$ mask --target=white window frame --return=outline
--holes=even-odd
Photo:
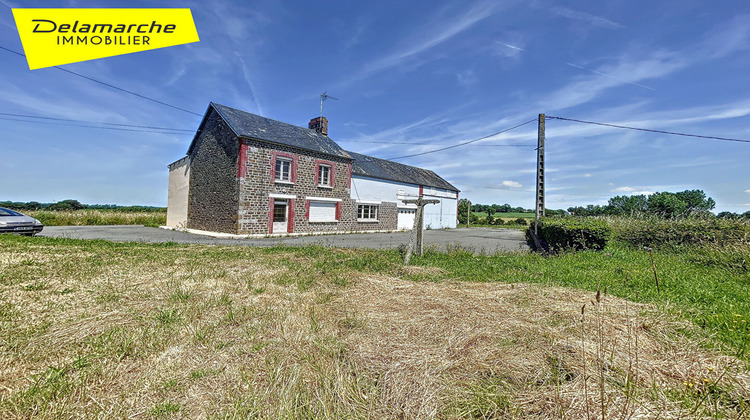
[[[331,175],[332,169],[331,165],[327,164],[319,164],[318,171],[318,187],[331,187]],[[325,171],[325,177],[323,176]]]
[[[277,156],[275,164],[275,182],[292,183],[292,173],[293,159],[281,156]],[[283,170],[286,166],[286,172]]]
[[[369,204],[357,203],[357,222],[378,222],[378,211],[379,205],[373,204]]]

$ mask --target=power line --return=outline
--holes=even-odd
[[[115,123],[100,122],[92,121],[69,119],[58,118],[41,116],[37,116],[20,114],[0,112],[0,115],[15,117],[38,119],[57,121],[92,124],[111,125],[109,126],[128,127],[150,129],[171,131],[192,132],[195,130],[182,129],[163,127],[149,126]],[[26,120],[16,119],[16,121],[24,121]],[[64,124],[70,126],[75,126],[68,124]],[[32,123],[36,121],[28,121]],[[93,128],[99,128],[98,126]]]
[[[434,143],[428,142],[397,142],[377,141],[359,140],[357,141],[349,141],[349,143],[370,143],[383,144],[406,145],[434,145]],[[531,148],[536,147],[532,145],[516,144],[483,144],[481,145],[473,145],[480,147],[526,147]]]
[[[394,160],[423,155],[429,154],[450,149],[455,148],[476,142],[510,131],[516,129],[533,122],[537,121],[536,118],[525,122],[509,128],[472,140],[441,148],[425,152],[418,153],[391,158],[387,160]]]
[[[634,130],[657,133],[690,137],[724,141],[728,141],[750,143],[750,140],[710,136],[691,134],[659,130],[650,129],[635,127],[612,124],[573,119],[561,117],[550,116],[546,116],[547,119],[555,119],[568,121],[588,124],[611,127],[617,128]]]
[[[53,66],[54,68],[85,79],[108,87],[114,89],[124,92],[149,101],[191,114],[202,117],[204,115],[161,101],[148,97],[126,89],[124,89],[106,82],[101,81],[85,75],[57,66]],[[4,50],[22,57],[26,57],[25,54],[19,52],[0,45],[0,49]]]
[[[25,119],[9,117],[4,117],[0,116],[0,120],[18,121],[31,123],[68,126],[86,128],[90,128],[112,130],[120,131],[141,132],[151,133],[170,134],[181,134],[174,131],[161,131],[144,129],[130,128],[109,127],[99,126],[80,125],[74,124],[65,124],[53,122],[41,121],[37,121]],[[171,129],[162,129],[165,130],[173,130]]]

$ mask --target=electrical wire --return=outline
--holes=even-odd
[[[361,140],[359,141],[349,141],[349,143],[368,143],[383,144],[406,145],[434,145],[434,143],[426,142],[398,142],[376,141]],[[481,145],[475,145],[473,146],[490,147],[517,147],[533,148],[537,147],[532,145],[514,144],[483,144]]]
[[[667,131],[650,129],[635,127],[612,124],[573,119],[561,117],[550,116],[546,116],[546,119],[554,119],[575,122],[596,125],[617,128],[634,130],[657,133],[690,137],[700,138],[714,140],[750,143],[750,140],[701,135]]]
[[[108,87],[114,89],[121,91],[152,102],[201,117],[204,115],[161,101],[157,100],[117,86],[93,78],[58,66],[53,66],[54,68],[68,73],[85,79]],[[22,57],[26,57],[25,54],[19,52],[0,45],[0,49],[4,50]]]
[[[39,121],[17,118],[0,116],[0,120],[19,121],[29,123],[69,126],[73,127],[101,129],[121,131],[138,132],[152,133],[169,134],[183,134],[173,131],[163,131],[143,129],[131,128],[110,127],[96,126],[70,124],[54,123],[56,122]],[[172,130],[170,129],[162,129],[165,130]]]
[[[139,128],[160,130],[188,132],[194,132],[194,130],[173,128],[164,127],[148,126],[128,124],[99,122],[93,121],[79,120],[58,118],[41,116],[37,116],[20,114],[0,112],[0,115],[14,117],[38,119],[58,121],[91,124],[111,125],[111,126]],[[24,120],[16,120],[19,121],[26,121]]]
[[[434,153],[463,146],[469,144],[473,143],[507,132],[521,127],[538,120],[535,118],[530,120],[512,127],[472,140],[441,148],[425,152],[418,153],[402,156],[390,158],[387,160],[394,160],[401,159]]]

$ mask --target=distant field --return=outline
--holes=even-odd
[[[495,218],[509,219],[524,218],[533,219],[536,215],[533,213],[526,213],[511,212],[507,213],[494,213],[493,216]],[[488,213],[484,212],[472,212],[475,216],[482,218],[486,218]]]
[[[73,226],[96,225],[134,225],[157,226],[166,224],[166,211],[131,212],[116,210],[81,210],[59,211],[37,210],[39,211],[24,211],[23,213],[40,220],[45,226]]]

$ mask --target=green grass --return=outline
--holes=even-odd
[[[685,248],[678,251],[658,251],[653,254],[661,292],[657,292],[649,252],[618,242],[611,242],[603,252],[588,251],[550,256],[524,253],[484,257],[478,257],[461,250],[450,253],[428,252],[414,263],[425,266],[440,267],[448,272],[444,277],[470,281],[516,283],[535,283],[584,289],[593,291],[606,289],[609,294],[640,302],[648,302],[667,305],[680,316],[696,324],[709,336],[715,336],[723,345],[723,350],[750,362],[750,270],[703,263],[707,260],[721,259],[722,252]],[[412,276],[416,280],[427,280],[419,276]]]
[[[534,283],[577,288],[594,291],[600,288],[611,294],[640,302],[667,304],[682,316],[699,326],[724,344],[726,352],[750,361],[750,266],[732,262],[746,254],[738,251],[732,259],[723,250],[685,247],[673,250],[654,250],[654,259],[661,291],[657,293],[649,252],[615,240],[602,251],[588,251],[548,256],[530,253],[515,253],[492,256],[477,256],[460,248],[442,252],[428,249],[424,256],[413,259],[413,265],[443,268],[444,274],[403,274],[401,257],[397,251],[359,250],[355,253],[330,251],[320,246],[263,248],[256,251],[262,254],[273,255],[288,253],[297,258],[278,262],[288,269],[287,274],[277,277],[275,281],[279,285],[293,284],[300,291],[307,290],[316,283],[317,276],[324,275],[333,279],[334,284],[346,285],[345,277],[336,274],[351,270],[400,276],[419,281],[442,281],[450,279],[466,281],[517,283]],[[172,245],[118,244],[101,241],[77,241],[68,239],[34,238],[42,246],[73,245],[96,253],[94,265],[87,271],[97,271],[102,259],[116,261],[137,252],[145,261],[163,258],[179,259],[179,248],[172,250]],[[208,247],[201,252],[218,262],[244,257],[247,251],[240,249],[219,250]],[[179,311],[175,309],[160,309],[153,317],[165,326],[179,322]],[[34,243],[25,238],[2,235],[0,241],[12,247],[27,247]],[[191,303],[190,292],[177,289],[170,294],[170,301]],[[7,278],[28,278],[23,274],[36,268],[21,264]],[[42,291],[48,287],[44,282],[30,282],[22,287],[29,292]],[[107,292],[98,296],[101,301],[115,301],[117,294]],[[259,295],[265,288],[253,286],[252,292]],[[204,272],[207,267],[195,268]]]
[[[750,280],[748,244],[735,239],[732,244],[656,248],[653,254],[661,290],[657,292],[649,252],[616,239],[603,250],[545,256],[523,252],[488,256],[476,255],[462,248],[432,249],[412,259],[413,267],[405,267],[399,250],[331,249],[318,246],[258,248],[168,244],[121,243],[0,235],[0,360],[4,366],[24,366],[25,376],[11,369],[0,393],[0,417],[66,418],[83,409],[80,415],[126,417],[138,413],[155,417],[192,416],[215,418],[252,416],[267,417],[379,417],[370,410],[382,391],[382,378],[347,359],[358,349],[345,341],[379,325],[344,300],[363,278],[395,279],[404,282],[391,299],[412,287],[471,282],[557,286],[596,291],[647,303],[695,325],[673,333],[750,362]],[[522,417],[525,409],[514,400],[518,384],[488,370],[460,379],[438,414],[447,417]],[[573,375],[564,352],[545,356],[552,380],[537,386],[556,387]],[[658,388],[654,401],[665,395],[690,407],[700,406],[705,395],[688,388]],[[727,398],[725,405],[746,409],[750,400],[722,395],[726,388],[715,388],[716,398]],[[501,337],[497,346],[515,346],[525,338]],[[184,395],[214,395],[222,396],[198,403]],[[524,305],[519,301],[509,301],[509,305]],[[541,308],[529,307],[535,315]]]

